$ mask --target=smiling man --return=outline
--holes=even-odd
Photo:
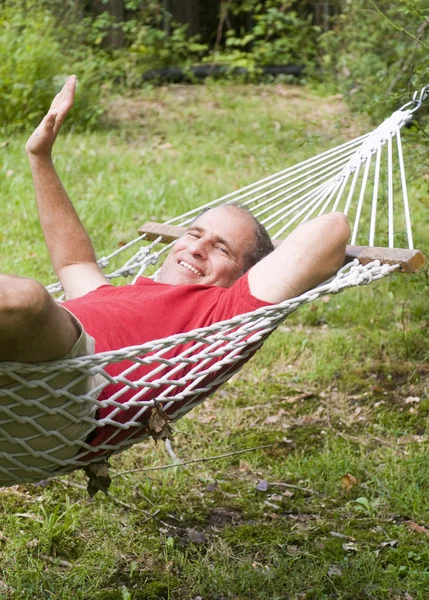
[[[242,207],[231,205],[210,209],[198,217],[174,246],[161,268],[157,281],[142,277],[135,284],[115,287],[107,281],[98,266],[91,242],[73,207],[55,171],[51,157],[53,145],[67,113],[73,105],[76,77],[72,75],[54,100],[46,116],[27,142],[26,148],[32,172],[40,221],[54,269],[64,289],[67,299],[63,304],[56,303],[38,281],[7,275],[0,275],[0,359],[28,362],[47,361],[142,344],[148,341],[206,326],[267,305],[295,297],[316,286],[334,274],[343,263],[349,230],[345,216],[339,212],[325,215],[300,226],[274,251],[266,230]],[[91,432],[83,417],[94,412],[93,404],[76,406],[75,423],[59,419],[57,426],[68,439],[85,440],[90,432],[93,445],[106,439],[106,430]],[[78,448],[70,447],[57,453],[49,449],[50,442],[55,449],[55,440],[40,439],[40,432],[34,430],[34,447],[51,452],[54,457],[65,458],[74,456]],[[94,383],[89,378],[68,390],[78,394],[87,392]],[[98,399],[104,400],[119,390],[117,385],[108,385]],[[32,435],[22,426],[17,433],[11,424],[10,437],[24,436],[26,440]],[[70,383],[70,375],[58,374],[57,386],[59,390]],[[108,365],[112,376],[124,369],[124,362]],[[0,437],[0,452],[7,454],[8,442]],[[112,411],[112,407],[99,409],[100,419]],[[125,402],[129,395],[123,394],[120,401]],[[29,457],[29,466],[38,458]],[[136,379],[141,375],[138,370],[133,374]],[[54,401],[61,405],[61,396]],[[7,378],[0,385],[8,385]]]

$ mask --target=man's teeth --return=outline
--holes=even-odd
[[[184,261],[180,261],[180,265],[185,267],[191,271],[198,276],[202,276],[202,273],[199,271],[194,267],[188,263]]]

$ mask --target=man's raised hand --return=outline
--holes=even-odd
[[[74,74],[68,78],[61,91],[55,97],[48,112],[40,124],[32,134],[28,140],[26,146],[26,150],[29,155],[44,157],[50,157],[55,140],[67,114],[73,105],[77,79]]]

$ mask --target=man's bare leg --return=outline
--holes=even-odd
[[[54,360],[59,358],[69,352],[79,338],[80,332],[71,315],[57,304],[43,286],[35,280],[7,275],[0,275],[0,361],[11,361],[34,362]]]

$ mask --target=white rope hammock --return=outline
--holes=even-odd
[[[168,435],[169,421],[177,420],[202,401],[235,373],[282,321],[300,306],[323,295],[337,293],[346,288],[368,284],[400,269],[400,264],[382,264],[376,259],[363,266],[355,259],[340,270],[333,280],[297,298],[194,331],[115,351],[77,358],[45,363],[0,363],[0,378],[6,374],[12,383],[0,389],[0,486],[35,481],[98,462],[149,436],[163,438]],[[352,244],[413,247],[411,224],[401,140],[401,128],[411,117],[429,91],[429,85],[413,102],[396,112],[374,131],[248,186],[169,221],[170,230],[186,226],[204,209],[232,202],[246,205],[271,233],[273,239],[279,239],[300,223],[325,212],[344,211],[352,224]],[[161,244],[166,236],[145,232],[136,239],[98,262],[105,269],[120,254],[135,246],[137,250],[122,266],[113,270],[107,278],[132,277],[133,283],[175,243]],[[104,427],[108,433],[104,442],[96,446],[87,441],[70,439],[66,432],[68,424],[77,424],[90,429]],[[77,382],[86,380],[89,374],[95,377],[95,388],[78,394],[72,392]],[[101,390],[112,384],[120,384],[117,391],[106,400],[97,400]],[[117,377],[109,374],[109,365],[123,362],[123,370]],[[107,418],[96,419],[96,410],[113,406]],[[54,385],[59,372],[69,380],[58,390]],[[62,292],[58,283],[47,287],[51,293]],[[79,415],[75,405],[94,409]],[[31,434],[21,435],[20,428],[31,426]]]

